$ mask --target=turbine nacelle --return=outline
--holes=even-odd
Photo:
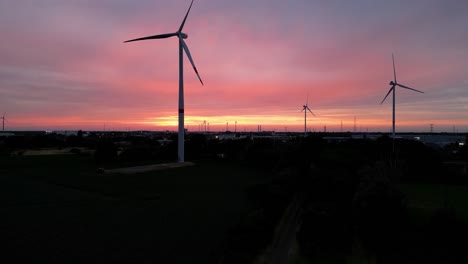
[[[142,40],[159,39],[163,39],[172,37],[177,36],[179,39],[179,43],[180,47],[184,50],[197,76],[202,85],[203,85],[203,81],[202,81],[197,69],[196,68],[188,47],[184,40],[188,38],[187,34],[182,32],[184,26],[192,5],[193,4],[193,0],[192,0],[188,10],[179,28],[176,32],[156,35],[140,38],[124,41],[125,43],[128,42],[138,41]]]
[[[393,92],[393,99],[392,118],[392,134],[394,138],[395,136],[395,93],[397,86],[401,88],[402,88],[415,91],[420,93],[424,93],[423,92],[404,85],[400,84],[397,82],[396,71],[394,55],[392,53],[392,60],[393,68],[394,80],[389,82],[390,88],[381,103],[382,104],[386,99],[389,95],[389,94]]]

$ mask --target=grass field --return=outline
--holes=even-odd
[[[214,260],[212,256],[225,237],[227,231],[249,207],[245,191],[250,185],[264,180],[262,173],[238,164],[209,162],[201,162],[195,166],[130,175],[95,174],[96,166],[90,157],[74,155],[52,156],[0,157],[0,205],[2,250],[17,261],[59,263],[85,262],[90,263],[209,263]]]
[[[413,208],[428,212],[436,209],[441,208],[445,205],[452,207],[456,210],[456,212],[464,221],[468,222],[468,186],[464,186],[444,184],[425,184],[416,183],[412,184],[401,184],[400,189],[407,195],[409,202],[409,206]]]

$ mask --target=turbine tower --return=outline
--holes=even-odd
[[[139,38],[125,41],[125,42],[130,42],[143,40],[158,39],[162,39],[172,37],[177,37],[179,41],[179,102],[178,117],[179,121],[178,134],[178,162],[183,164],[184,160],[184,93],[183,70],[183,56],[184,50],[196,74],[202,85],[203,85],[203,81],[201,79],[193,60],[187,45],[184,40],[189,36],[187,34],[182,32],[184,26],[189,13],[193,3],[193,0],[192,0],[188,10],[179,28],[176,32],[156,35]]]
[[[315,117],[316,117],[314,113],[312,112],[308,106],[308,97],[307,95],[307,100],[305,105],[303,105],[303,107],[301,111],[301,112],[304,111],[304,136],[308,135],[307,134],[307,111],[308,111]]]
[[[395,136],[395,96],[396,86],[400,86],[399,87],[411,90],[421,93],[423,93],[423,92],[409,87],[398,83],[397,81],[396,74],[394,58],[394,56],[392,52],[392,57],[394,76],[394,80],[389,83],[391,86],[391,87],[385,97],[382,101],[381,104],[383,104],[383,103],[391,92],[393,92],[393,100],[392,119],[392,133],[393,139]]]
[[[1,116],[2,122],[2,131],[4,131],[5,120],[5,116],[6,112],[5,111],[2,117]]]

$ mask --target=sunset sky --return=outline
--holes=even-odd
[[[339,131],[341,122],[345,131],[352,131],[355,116],[358,130],[391,132],[391,96],[381,105],[393,76],[391,55],[395,53],[398,82],[425,92],[421,94],[404,89],[397,89],[397,132],[428,131],[432,123],[435,131],[468,132],[468,2],[461,0],[415,0],[407,1],[359,0],[349,1],[327,0],[195,0],[183,31],[189,35],[186,41],[205,86],[200,84],[186,57],[184,59],[186,128],[195,132],[204,120],[210,123],[210,130],[225,130],[227,121],[232,131],[237,120],[237,131],[251,131],[262,125],[263,130],[303,131],[304,116],[300,111],[308,96],[309,106],[317,117],[308,116],[308,127],[313,130]],[[128,39],[177,31],[191,0],[1,0],[0,5],[0,113],[6,112],[5,130],[176,130],[178,102],[178,38],[122,43]]]

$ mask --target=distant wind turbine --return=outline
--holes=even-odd
[[[181,31],[184,26],[189,13],[193,3],[193,0],[192,0],[188,10],[179,28],[176,32],[156,35],[139,38],[125,41],[125,42],[130,42],[143,40],[158,39],[162,39],[176,36],[179,40],[179,107],[178,114],[179,112],[178,120],[179,118],[178,137],[178,162],[183,164],[184,160],[184,96],[183,67],[183,54],[184,50],[196,74],[202,85],[203,83],[196,68],[189,50],[184,40],[189,36]]]
[[[5,116],[6,112],[5,111],[2,117],[1,116],[2,122],[2,131],[4,131],[5,120],[6,120]]]
[[[395,137],[395,91],[396,86],[400,86],[399,87],[411,90],[421,93],[423,93],[423,92],[409,87],[398,83],[397,81],[396,74],[394,58],[394,56],[392,52],[392,57],[394,76],[394,81],[390,81],[391,88],[390,89],[383,100],[382,99],[381,105],[384,102],[390,93],[391,92],[393,92],[393,97],[392,124],[392,136]]]
[[[315,117],[316,117],[314,113],[312,112],[308,106],[308,97],[307,95],[307,100],[305,105],[303,105],[303,107],[301,111],[301,112],[304,111],[304,136],[308,135],[307,134],[307,111],[308,111]]]

